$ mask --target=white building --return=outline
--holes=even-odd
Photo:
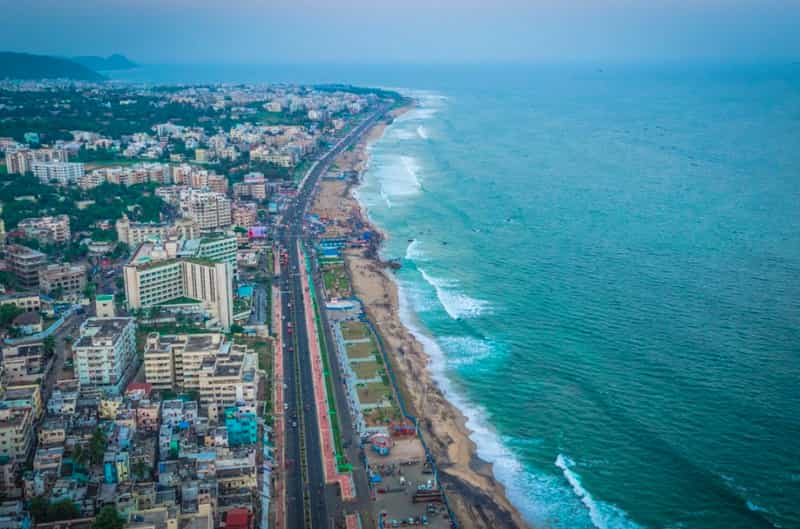
[[[130,309],[147,309],[158,306],[168,309],[194,311],[200,309],[217,320],[220,326],[227,331],[233,320],[233,284],[235,269],[231,261],[235,262],[235,238],[232,258],[224,253],[225,244],[215,242],[207,251],[217,255],[216,260],[203,255],[203,241],[198,243],[196,248],[186,248],[175,240],[162,245],[151,242],[142,243],[124,269],[124,280],[127,303]]]
[[[72,162],[32,162],[31,169],[35,177],[43,183],[49,184],[54,182],[59,185],[67,185],[76,182],[84,176],[84,167],[82,163]]]
[[[196,221],[201,231],[216,231],[231,226],[231,201],[223,194],[210,191],[200,191],[192,189],[180,193],[180,208],[183,215]]]
[[[126,383],[126,372],[135,363],[136,355],[135,320],[131,318],[89,318],[81,325],[79,338],[73,346],[76,374],[82,389],[88,387],[103,390],[110,394],[120,394]]]

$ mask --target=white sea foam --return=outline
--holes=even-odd
[[[410,131],[400,127],[392,129],[390,138],[398,140],[407,140],[412,139],[416,137],[413,132]]]
[[[380,193],[389,206],[392,199],[411,197],[419,193],[421,189],[419,174],[421,169],[419,163],[414,157],[406,155],[385,156],[380,167],[376,169],[375,175],[380,187]]]
[[[423,346],[430,359],[429,369],[436,383],[446,398],[464,414],[471,439],[476,444],[478,457],[493,464],[493,474],[505,486],[508,498],[520,511],[524,518],[536,526],[564,529],[589,529],[593,527],[587,516],[579,508],[570,490],[559,482],[556,476],[533,473],[526,469],[492,427],[484,409],[468,400],[447,376],[448,362],[447,356],[437,341],[422,330],[415,313],[421,309],[417,304],[419,291],[410,284],[402,281],[398,286],[398,292],[401,321]]]
[[[443,336],[438,338],[438,341],[447,352],[447,364],[449,368],[469,366],[488,359],[497,353],[498,345],[487,340],[476,338],[469,336]]]
[[[423,261],[425,255],[421,247],[421,241],[418,239],[413,239],[409,244],[406,250],[404,258],[411,261]]]
[[[419,125],[416,130],[417,134],[421,139],[425,140],[429,139],[429,137],[427,132],[424,126],[420,125]]]
[[[425,332],[416,315],[437,308],[440,303],[452,318],[489,308],[487,302],[472,299],[454,290],[459,286],[454,282],[428,276],[425,280],[435,288],[436,297],[431,296],[428,288],[418,283],[409,281],[397,281],[401,321],[423,346],[430,359],[429,367],[433,378],[447,399],[464,414],[471,439],[476,444],[478,457],[493,464],[494,476],[505,486],[508,498],[520,511],[525,519],[535,526],[557,529],[591,529],[595,526],[582,502],[560,475],[535,472],[525,467],[509,447],[512,440],[502,438],[491,425],[490,419],[485,409],[469,400],[455,383],[447,376],[448,370],[462,362],[478,362],[496,353],[491,344],[477,339],[468,340],[461,337],[448,337],[435,339]],[[421,101],[421,106],[399,118],[390,128],[397,130],[413,127],[418,122],[432,117],[446,104],[446,98],[430,93],[415,92],[411,95]],[[382,200],[375,194],[375,200],[369,200],[369,207],[382,207],[384,202],[391,208],[391,197],[412,195],[420,189],[409,183],[408,175],[405,183],[384,181],[386,168],[369,168],[381,190]],[[406,258],[418,262],[423,259],[423,245],[414,240],[406,249]],[[396,177],[403,175],[398,169],[403,162],[389,160]],[[448,360],[451,351],[461,350],[464,360]],[[608,525],[609,529],[630,528],[632,524]],[[414,172],[414,179],[419,185],[419,176]],[[601,502],[595,502],[599,509],[603,509]],[[392,195],[397,190],[401,195]]]
[[[429,275],[421,268],[419,268],[421,275],[435,290],[438,299],[444,309],[452,319],[459,319],[475,317],[485,313],[490,307],[487,301],[474,298],[462,293],[457,290],[457,282],[447,279],[437,278]]]
[[[580,477],[573,469],[575,463],[569,457],[559,453],[555,461],[555,465],[562,470],[564,476],[576,495],[581,501],[588,511],[591,522],[598,529],[621,529],[625,528],[634,529],[641,527],[628,519],[626,514],[615,506],[596,500],[592,496],[585,488],[582,484]]]

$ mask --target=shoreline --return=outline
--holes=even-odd
[[[435,459],[441,482],[460,527],[465,529],[516,528],[529,527],[507,497],[505,488],[494,476],[492,464],[480,459],[464,414],[444,396],[430,369],[431,358],[415,331],[402,321],[401,293],[387,263],[380,258],[379,251],[387,235],[371,222],[364,206],[357,200],[355,191],[360,186],[369,161],[369,146],[382,137],[389,123],[383,119],[369,130],[351,152],[344,156],[342,161],[358,174],[358,180],[345,182],[322,182],[314,208],[319,207],[331,218],[346,224],[353,220],[379,235],[366,249],[348,249],[344,254],[345,265],[351,279],[354,293],[363,303],[365,312],[376,328],[385,347],[407,408],[419,419],[419,428]],[[390,112],[391,119],[395,119],[416,107],[413,103]]]

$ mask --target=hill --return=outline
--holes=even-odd
[[[105,79],[102,75],[82,65],[68,59],[49,56],[10,52],[0,52],[0,79],[53,79],[60,78],[78,80],[97,81]]]
[[[123,70],[136,68],[138,65],[123,55],[119,54],[113,54],[107,57],[95,56],[81,56],[73,57],[72,60],[90,69],[97,71],[102,71]]]

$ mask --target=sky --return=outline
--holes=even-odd
[[[45,0],[0,0],[0,11],[6,21],[0,34],[0,50],[70,56],[121,53],[145,64],[226,64],[341,63],[345,64],[542,62],[609,61],[633,62],[714,60],[725,61],[800,60],[800,0],[338,0]]]

